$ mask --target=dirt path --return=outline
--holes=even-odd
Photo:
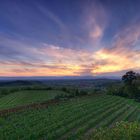
[[[56,104],[60,104],[58,103],[63,102],[61,101],[56,99],[52,99],[50,100],[45,102],[39,103],[35,103],[21,106],[15,107],[13,108],[0,110],[0,116],[4,116],[9,115],[9,114],[18,112],[30,109],[33,109],[46,108],[49,106]]]

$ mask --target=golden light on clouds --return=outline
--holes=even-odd
[[[95,0],[82,1],[66,5],[68,4],[62,3],[56,8],[52,5],[50,9],[46,4],[45,8],[45,2],[31,5],[12,3],[13,6],[5,4],[5,9],[2,5],[1,23],[0,40],[0,76],[65,76],[102,75],[108,73],[113,74],[111,75],[129,70],[140,71],[140,20],[137,5],[133,10],[130,4],[122,3],[115,4],[110,2],[106,2]],[[18,14],[14,14],[16,10]],[[115,10],[120,9],[119,12]]]
[[[42,43],[38,44],[38,46],[34,47],[19,41],[14,41],[10,39],[6,39],[2,38],[3,44],[8,41],[8,44],[13,44],[12,50],[19,52],[19,59],[1,60],[0,61],[0,75],[5,76],[63,76],[98,75],[106,73],[115,73],[119,71],[123,71],[131,69],[136,70],[140,70],[140,53],[138,44],[140,35],[139,25],[127,27],[128,28],[117,33],[112,42],[107,46],[102,46],[101,39],[104,33],[105,26],[99,25],[95,18],[90,17],[91,25],[95,25],[93,29],[90,25],[91,31],[90,29],[89,34],[94,42],[90,45],[90,49],[84,48],[70,48],[66,46],[64,47],[57,45]],[[14,46],[19,46],[18,49]],[[26,61],[26,56],[28,58]]]
[[[40,62],[36,62],[32,63],[22,62],[15,61],[7,62],[0,61],[0,75],[7,76],[60,76],[68,76],[66,75],[73,76],[79,76],[83,74],[86,75],[99,75],[105,73],[115,72],[120,71],[131,69],[140,69],[140,57],[140,53],[137,51],[123,47],[108,48],[100,49],[96,51],[79,50],[79,51],[67,48],[61,48],[57,46],[47,45],[47,46],[33,52],[39,52],[36,54],[44,59],[46,61]],[[54,60],[49,63],[47,59],[49,59]]]
[[[126,47],[123,52],[119,53],[117,53],[119,48],[115,49],[113,51],[105,50],[98,51],[95,56],[98,61],[104,62],[106,63],[99,65],[101,64],[97,65],[97,67],[91,72],[94,73],[98,74],[105,73],[114,72],[126,70],[140,68],[140,59],[136,60],[136,58],[134,57],[140,58],[140,54],[137,54],[137,52],[133,52],[132,50],[128,51]]]

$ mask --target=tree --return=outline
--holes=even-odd
[[[130,85],[132,85],[134,80],[136,80],[137,77],[135,72],[131,71],[127,71],[129,72],[126,72],[126,74],[122,76],[122,80],[123,80],[125,84]]]
[[[138,73],[136,73],[132,71],[128,71],[127,73],[126,71],[126,74],[122,76],[122,80],[123,80],[125,84],[124,89],[124,93],[128,95],[129,98],[133,98],[137,99],[140,98],[139,89],[139,88],[138,84],[137,84],[139,80],[138,79],[140,78]]]

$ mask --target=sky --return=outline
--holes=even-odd
[[[120,76],[130,69],[140,73],[140,0],[5,0],[0,2],[0,76]]]

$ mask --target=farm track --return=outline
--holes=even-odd
[[[51,105],[58,104],[60,103],[60,101],[56,99],[52,99],[50,100],[45,102],[39,103],[35,103],[21,106],[15,107],[13,108],[0,110],[0,116],[2,116],[9,115],[9,114],[18,112],[31,109],[35,109],[46,108]]]

